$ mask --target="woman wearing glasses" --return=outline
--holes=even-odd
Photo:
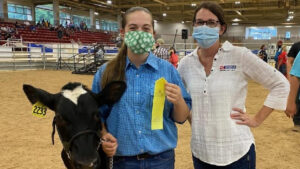
[[[252,127],[258,127],[270,114],[275,109],[284,110],[286,107],[287,98],[289,91],[289,83],[283,75],[244,47],[236,47],[227,41],[221,44],[219,39],[226,31],[227,27],[224,18],[223,10],[218,4],[211,2],[204,2],[195,10],[193,21],[193,37],[198,43],[198,47],[193,52],[182,59],[179,65],[178,70],[186,86],[192,97],[193,104],[191,121],[192,129],[192,139],[191,144],[194,166],[195,169],[216,169],[220,168],[233,169],[255,169],[255,150],[254,139],[250,129]],[[251,79],[261,84],[266,88],[270,90],[269,94],[259,112],[246,112],[245,104],[247,89],[248,79]]]

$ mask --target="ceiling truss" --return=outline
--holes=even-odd
[[[237,3],[238,0],[214,0],[215,2],[220,4],[225,12],[225,18],[228,24],[233,23],[232,19],[240,19],[239,24],[267,25],[298,24],[300,23],[300,6],[299,0],[241,0]],[[158,21],[171,22],[183,22],[181,21],[189,22],[192,20],[193,14],[196,7],[191,5],[194,4],[199,5],[202,1],[188,0],[112,0],[112,4],[108,4],[106,0],[59,0],[61,5],[65,5],[79,8],[87,10],[92,9],[100,13],[104,13],[116,17],[129,8],[135,6],[140,6],[148,8],[153,14],[154,19]],[[53,2],[53,0],[31,0],[35,5],[44,4]],[[294,18],[288,22],[287,19],[292,10]],[[167,16],[162,16],[163,12],[167,14]]]

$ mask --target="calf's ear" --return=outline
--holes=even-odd
[[[126,89],[126,83],[123,81],[114,81],[106,85],[104,89],[97,95],[97,99],[99,106],[105,104],[111,105],[117,102],[121,97],[125,91]]]
[[[56,101],[58,96],[58,94],[54,94],[48,93],[48,92],[41,89],[36,88],[30,85],[24,84],[23,86],[23,90],[31,104],[35,104],[38,100],[40,102],[52,110],[55,110]]]

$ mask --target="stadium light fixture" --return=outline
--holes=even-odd
[[[236,18],[231,21],[235,22],[242,21],[240,19]]]

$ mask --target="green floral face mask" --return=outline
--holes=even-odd
[[[155,41],[152,34],[147,32],[141,31],[130,31],[125,34],[125,40],[124,40],[126,45],[130,48],[133,53],[138,54],[143,54],[149,52],[153,46]]]

